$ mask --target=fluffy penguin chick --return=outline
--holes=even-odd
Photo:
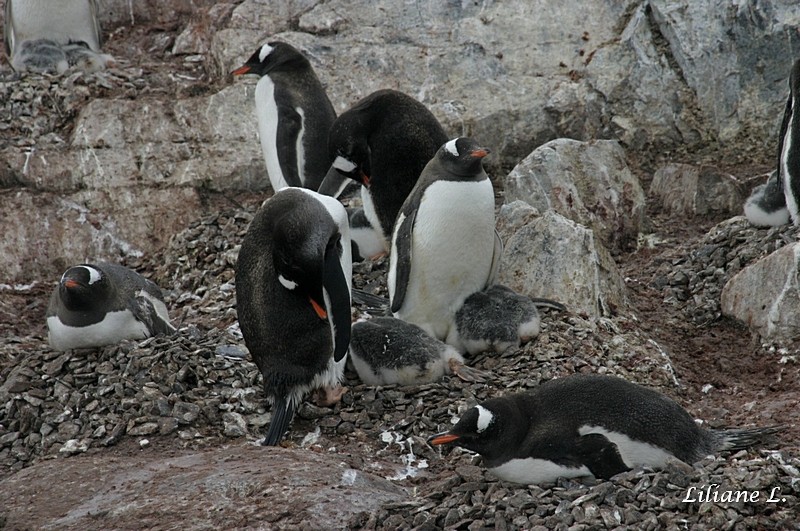
[[[722,451],[745,449],[784,428],[778,427],[719,430],[707,430],[699,427],[681,406],[660,393],[616,377],[596,375],[574,375],[547,382],[530,391],[490,399],[468,410],[450,431],[433,436],[428,441],[435,445],[451,443],[480,454],[489,470],[501,480],[524,484],[552,482],[561,477],[569,478],[592,475],[604,479],[638,466],[661,468],[671,459],[692,463],[708,455]]]
[[[794,63],[789,80],[790,93],[785,108],[779,136],[777,169],[769,177],[766,183],[755,188],[745,203],[744,212],[748,220],[755,226],[778,226],[788,223],[790,218],[796,226],[800,221],[800,80],[800,58]]]
[[[286,433],[296,407],[306,394],[320,387],[336,387],[341,379],[350,337],[350,285],[352,274],[349,228],[345,208],[335,199],[301,188],[284,188],[264,203],[253,218],[242,243],[236,267],[237,312],[241,331],[248,349],[263,377],[267,398],[273,402],[272,417],[264,445],[277,445]]]
[[[362,381],[369,385],[380,385],[395,384],[408,385],[434,382],[451,373],[466,381],[483,381],[487,375],[481,371],[465,366],[463,358],[455,348],[430,336],[417,326],[391,317],[379,317],[355,323],[352,328],[350,351],[352,362]]]
[[[390,310],[395,317],[418,325],[431,335],[452,345],[457,344],[455,314],[468,296],[495,282],[503,246],[495,230],[493,187],[482,166],[482,159],[490,152],[469,138],[457,138],[444,144],[422,172],[417,183],[401,209],[394,228],[387,281],[390,297]]]
[[[563,305],[543,299],[534,299],[517,293],[503,285],[495,284],[482,291],[470,295],[456,314],[456,324],[460,348],[471,354],[491,350],[500,353],[511,347],[517,347],[537,336],[540,331],[540,317],[537,307],[544,306],[564,310]]]
[[[317,190],[331,163],[327,150],[328,132],[336,116],[335,112],[322,85],[307,58],[295,48],[286,43],[274,41],[263,45],[253,53],[244,65],[233,71],[234,75],[254,74],[260,76],[255,89],[255,104],[260,142],[271,186],[276,192],[288,186]],[[343,176],[338,183],[346,181]]]
[[[51,347],[57,350],[97,347],[117,343],[126,339],[142,339],[156,335],[173,333],[176,329],[171,325],[161,291],[156,284],[127,268],[113,264],[102,263],[98,264],[82,264],[69,268],[62,276],[51,296],[46,314],[48,329],[48,339]]]

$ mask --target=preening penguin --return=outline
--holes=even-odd
[[[480,454],[489,470],[500,479],[525,484],[552,482],[561,477],[569,478],[592,475],[604,479],[638,466],[661,468],[673,457],[689,464],[718,451],[746,449],[784,428],[781,427],[719,430],[702,429],[681,406],[660,393],[616,377],[597,375],[573,375],[547,382],[530,391],[490,399],[468,410],[450,431],[430,437],[429,443],[435,445],[451,443]]]
[[[247,346],[264,379],[265,391],[273,405],[272,418],[264,445],[277,445],[287,430],[296,406],[308,392],[320,387],[334,388],[341,379],[350,337],[350,293],[352,272],[349,228],[345,208],[335,199],[301,188],[287,188],[278,192],[261,206],[250,225],[241,246],[236,269],[237,312],[241,330]]]
[[[389,242],[396,217],[404,201],[411,191],[425,166],[448,137],[436,118],[424,105],[406,94],[393,90],[379,90],[365,97],[339,116],[331,127],[328,139],[329,156],[333,162],[319,191],[333,196],[344,177],[362,184],[361,194],[366,216],[372,226],[383,237],[385,250],[389,251]]]
[[[176,329],[171,325],[161,290],[156,284],[128,268],[113,264],[102,263],[98,264],[82,264],[71,267],[65,271],[51,296],[46,314],[49,345],[56,350],[97,347],[116,343],[126,339],[143,339],[160,334],[172,334]]]
[[[465,366],[463,358],[455,348],[432,337],[415,325],[390,317],[378,317],[369,320],[356,322],[352,327],[352,334],[350,348],[351,360],[362,381],[369,385],[380,385],[395,384],[408,385],[434,382],[451,373],[466,381],[483,381],[487,374]]]
[[[101,53],[102,37],[98,19],[98,0],[61,0],[56,7],[51,0],[7,0],[5,6],[4,29],[4,38],[5,48],[12,67],[18,71],[30,70],[43,72],[52,70],[62,74],[69,66],[77,66],[89,71],[95,71],[114,64],[112,56]]]
[[[260,141],[271,185],[275,192],[289,186],[300,187],[317,190],[332,162],[327,153],[328,132],[337,115],[322,85],[307,58],[295,48],[285,42],[270,42],[260,47],[241,67],[233,71],[233,75],[256,74],[260,77],[255,90],[255,103]],[[339,185],[346,180],[342,176]]]
[[[492,284],[497,275],[503,245],[495,230],[494,195],[492,185],[482,166],[482,160],[490,151],[468,138],[457,138],[445,143],[424,169],[416,185],[403,205],[394,227],[387,284],[390,296],[390,310],[395,317],[416,324],[431,335],[452,345],[457,345],[455,314],[468,296]]]
[[[795,225],[800,223],[800,58],[794,63],[789,80],[790,93],[785,107],[783,119],[779,135],[778,158],[777,170],[770,175],[766,183],[755,188],[745,203],[744,212],[749,221],[755,226],[778,226],[788,223],[790,218]]]

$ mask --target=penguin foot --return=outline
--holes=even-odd
[[[464,382],[474,382],[483,383],[489,378],[490,373],[466,366],[464,363],[452,357],[448,362],[451,372]]]
[[[318,388],[312,395],[311,399],[314,404],[320,407],[329,407],[334,405],[340,401],[342,397],[348,390],[348,388],[343,386],[337,386],[333,388],[325,387]]]

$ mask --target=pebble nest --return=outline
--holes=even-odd
[[[290,429],[287,443],[317,451],[333,448],[363,457],[365,471],[373,458],[396,463],[397,475],[391,478],[410,492],[410,501],[385,505],[378,512],[354,516],[349,527],[369,529],[590,529],[634,527],[644,529],[739,529],[795,527],[800,486],[800,459],[780,452],[759,450],[705,460],[692,467],[678,462],[661,471],[635,470],[606,481],[560,481],[554,485],[521,487],[496,480],[480,466],[480,458],[458,448],[432,448],[425,443],[428,436],[447,429],[468,406],[491,397],[536,386],[543,381],[573,373],[613,374],[658,389],[680,401],[682,390],[664,350],[640,332],[635,320],[622,316],[594,321],[566,312],[543,311],[541,336],[524,346],[498,354],[480,354],[467,360],[468,364],[492,374],[490,383],[465,383],[452,376],[428,385],[371,387],[361,384],[353,370],[346,371],[347,394],[333,409],[303,403]],[[53,352],[42,337],[18,337],[2,346],[0,353],[15,360],[0,372],[0,460],[3,477],[42,459],[60,458],[116,444],[124,437],[134,438],[143,446],[151,437],[172,437],[188,448],[198,448],[240,438],[261,439],[270,418],[257,368],[249,359],[236,323],[234,269],[240,243],[256,207],[234,209],[202,219],[173,237],[162,255],[130,260],[127,265],[146,274],[163,288],[178,334],[90,350]],[[689,488],[715,486],[717,491],[746,489],[760,492],[760,502],[683,502]],[[354,265],[354,286],[385,296],[385,260]],[[736,256],[749,230],[736,220],[709,233],[709,244]],[[784,231],[762,231],[763,237],[746,241],[761,252],[782,242]],[[696,251],[679,263],[666,279],[706,263],[699,258],[716,254]],[[713,274],[696,286],[702,297],[711,294]],[[770,504],[764,500],[774,491],[785,501]],[[735,257],[718,266],[731,275]],[[353,308],[353,319],[361,316],[365,309]],[[682,286],[665,281],[666,291]],[[720,420],[706,419],[715,428]]]

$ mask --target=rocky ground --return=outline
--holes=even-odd
[[[55,278],[41,278],[27,286],[0,284],[0,510],[0,529],[121,529],[308,528],[421,529],[600,529],[626,526],[647,529],[796,529],[800,494],[800,370],[797,344],[763,344],[743,327],[719,316],[719,293],[726,280],[743,266],[796,238],[796,229],[753,229],[740,219],[687,219],[649,209],[650,228],[636,251],[615,256],[626,278],[631,307],[598,322],[570,312],[543,314],[543,332],[534,342],[501,355],[481,354],[468,363],[493,375],[488,383],[467,384],[453,377],[429,385],[372,387],[361,384],[352,370],[347,373],[348,392],[334,409],[305,404],[292,425],[286,449],[266,449],[254,446],[269,421],[257,368],[249,361],[236,325],[233,276],[238,246],[262,196],[215,196],[220,211],[188,226],[158,256],[122,257],[122,261],[160,283],[180,333],[93,350],[59,353],[48,348],[43,315]],[[663,471],[635,470],[602,482],[561,481],[554,485],[520,487],[495,480],[468,451],[431,448],[425,438],[448,427],[469,404],[576,372],[616,374],[669,394],[709,427],[787,424],[776,444],[687,466],[676,462]],[[63,79],[34,76],[20,82],[5,69],[0,87],[0,106],[16,119],[0,123],[4,142],[24,146],[35,138],[55,145],[68,139],[77,109],[91,98],[163,94],[169,97],[211,90],[224,80],[207,78],[202,62],[167,54],[176,28],[120,29],[107,51],[129,59],[118,71],[92,76],[74,74]],[[357,265],[355,285],[384,296],[385,261]],[[719,496],[732,489],[760,493],[759,499],[733,502],[697,499],[707,489]],[[2,194],[27,183],[11,182],[0,166]],[[727,169],[742,179],[754,173],[752,166]],[[638,171],[646,189],[651,170]]]

